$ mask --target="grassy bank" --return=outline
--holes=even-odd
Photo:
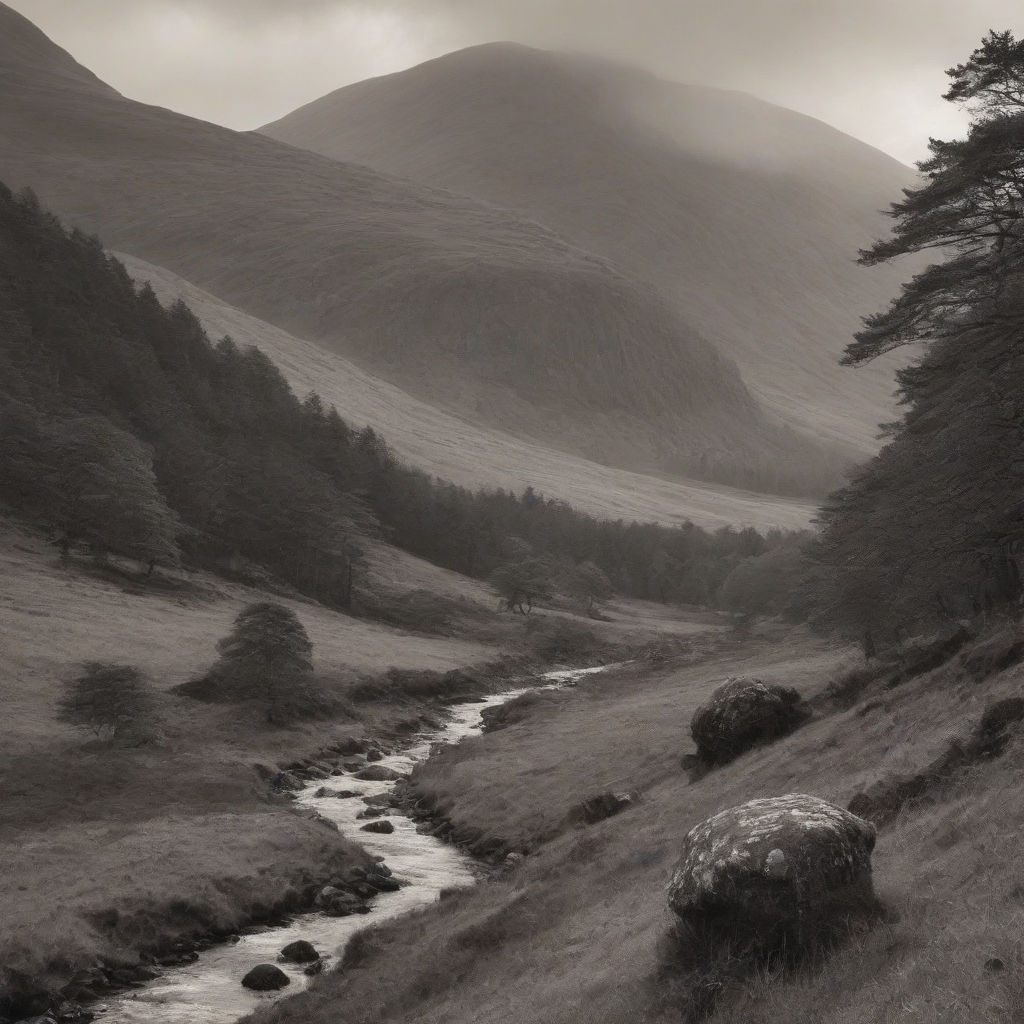
[[[686,830],[710,814],[751,798],[803,790],[843,804],[881,777],[918,771],[945,750],[951,736],[967,734],[990,702],[1021,690],[1021,670],[1015,667],[981,678],[967,667],[969,648],[947,665],[891,689],[870,685],[851,709],[825,711],[799,732],[690,784],[679,758],[692,749],[687,727],[694,707],[727,675],[744,673],[795,686],[811,697],[841,673],[851,656],[796,635],[719,652],[703,663],[605,679],[534,705],[524,720],[438,756],[417,773],[417,789],[443,804],[452,819],[519,843],[531,851],[522,865],[407,920],[378,929],[354,945],[343,972],[324,978],[309,994],[267,1010],[260,1023],[495,1022],[664,1022],[684,1020],[693,978],[666,957],[665,886]],[[874,857],[876,888],[886,908],[886,921],[853,941],[817,970],[729,982],[710,1020],[716,1024],[827,1021],[846,1024],[898,1021],[961,1024],[1017,1021],[1024,1010],[1024,971],[1018,942],[1024,907],[1019,876],[1019,834],[1024,825],[1024,796],[1018,787],[1024,747],[1013,742],[1001,758],[978,765],[933,789],[882,828]],[[638,802],[615,817],[588,827],[571,823],[570,811],[580,800],[604,788],[636,790]]]
[[[410,620],[403,626],[352,618],[288,595],[272,595],[295,611],[311,636],[317,679],[336,703],[334,715],[271,729],[256,709],[202,703],[174,693],[174,687],[204,671],[216,657],[216,643],[245,605],[269,596],[263,591],[203,574],[172,571],[144,581],[129,566],[60,568],[44,538],[0,520],[0,671],[3,677],[3,723],[0,729],[0,857],[6,868],[0,876],[0,1016],[40,1009],[71,979],[101,962],[110,970],[139,963],[140,950],[152,954],[290,907],[314,881],[331,879],[362,855],[333,830],[297,814],[288,802],[269,793],[265,772],[350,736],[377,736],[395,744],[453,695],[442,673],[489,664],[492,672],[475,672],[473,687],[502,687],[502,666],[594,659],[620,646],[658,643],[708,626],[701,620],[626,602],[600,627],[607,637],[597,642],[591,624],[566,611],[524,619],[498,613],[487,588],[381,545],[370,551],[365,580],[381,604]],[[160,723],[157,742],[135,747],[107,745],[58,722],[54,711],[64,682],[88,659],[133,663],[147,675]]]

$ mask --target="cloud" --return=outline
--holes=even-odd
[[[539,46],[596,52],[645,66],[666,77],[742,89],[817,117],[908,160],[921,155],[928,135],[952,135],[962,130],[963,119],[941,99],[945,68],[963,59],[990,27],[1024,29],[1018,0],[728,0],[75,0],[8,0],[96,72],[125,94],[237,127],[254,127],[343,84],[401,68],[464,46],[501,38]]]

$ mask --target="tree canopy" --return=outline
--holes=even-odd
[[[905,409],[902,419],[888,428],[889,444],[824,504],[820,517],[822,536],[812,549],[811,581],[818,621],[860,636],[866,631],[893,640],[902,633],[1017,601],[1021,595],[1020,554],[1024,546],[1024,351],[1021,341],[1024,317],[1024,47],[1008,32],[991,32],[965,63],[948,71],[952,83],[944,98],[968,106],[972,118],[966,139],[950,142],[931,140],[931,157],[919,164],[925,180],[891,208],[896,224],[893,235],[861,255],[867,264],[929,249],[941,258],[909,282],[887,311],[868,318],[845,358],[855,364],[907,343],[922,343],[917,361],[898,374],[899,394]]]

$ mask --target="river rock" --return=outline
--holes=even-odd
[[[366,876],[366,883],[372,886],[379,892],[394,892],[399,890],[401,886],[398,880],[393,877],[375,873],[371,873]]]
[[[366,913],[368,909],[363,900],[353,893],[336,891],[335,895],[323,905],[323,910],[326,915],[332,917],[344,917],[359,913]]]
[[[396,781],[402,776],[395,770],[379,764],[372,764],[356,773],[355,778],[365,781]]]
[[[370,762],[378,762],[383,759],[383,755],[380,750],[372,748],[366,752],[366,760]]]
[[[276,991],[290,984],[290,979],[280,968],[272,964],[259,964],[250,970],[242,980],[241,984],[245,987],[257,991]]]
[[[392,834],[395,830],[394,824],[389,820],[384,819],[371,822],[365,825],[361,826],[361,830],[367,832],[383,834]]]
[[[698,758],[707,765],[725,764],[759,744],[768,742],[791,732],[810,717],[810,713],[799,693],[794,689],[747,678],[730,678],[697,710],[691,721],[691,734],[697,745]]]
[[[280,952],[281,959],[293,963],[310,963],[320,959],[320,955],[312,944],[306,940],[296,940],[283,948]]]
[[[387,809],[383,807],[371,807],[366,808],[358,813],[356,816],[357,820],[380,818],[388,813]]]
[[[722,811],[693,828],[684,839],[682,853],[668,885],[668,904],[690,932],[712,942],[723,941],[736,951],[787,949],[795,953],[823,941],[835,928],[852,917],[870,913],[875,907],[870,860],[876,837],[874,826],[839,807],[813,796],[792,794],[780,797],[759,799]]]

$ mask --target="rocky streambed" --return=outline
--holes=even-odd
[[[278,955],[285,946],[303,939],[324,955],[323,967],[330,969],[350,938],[357,932],[435,901],[443,890],[473,885],[481,865],[454,845],[426,832],[392,803],[393,788],[439,744],[453,744],[480,732],[483,712],[533,689],[562,687],[612,666],[589,667],[544,673],[542,686],[525,686],[452,708],[449,721],[441,728],[417,736],[401,751],[383,755],[369,765],[350,765],[356,770],[306,782],[295,794],[298,803],[324,816],[386,867],[387,877],[398,882],[394,891],[366,892],[370,912],[332,916],[337,909],[332,892],[325,893],[318,910],[298,915],[280,927],[268,927],[201,951],[193,962],[166,968],[160,975],[93,1008],[103,1022],[121,1024],[228,1024],[271,1000],[303,990],[311,979],[307,964],[283,962]],[[277,991],[256,992],[242,986],[241,980],[258,964],[274,964],[288,976],[289,985]]]

